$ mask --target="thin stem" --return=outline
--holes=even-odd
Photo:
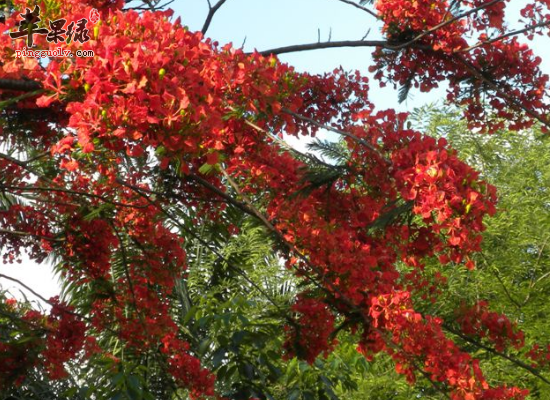
[[[87,321],[91,322],[91,319],[83,315],[73,311],[67,309],[47,299],[19,280],[15,278],[8,276],[4,274],[0,274],[0,277],[18,284],[19,285],[45,303],[53,307],[58,307],[62,312],[76,316]]]
[[[550,21],[545,21],[540,23],[528,26],[522,29],[512,31],[494,38],[483,41],[469,47],[462,49],[457,50],[456,52],[467,52],[479,47],[499,41],[509,37],[515,36],[535,29],[541,27],[550,26]]]
[[[93,193],[83,192],[68,189],[48,187],[26,186],[12,186],[0,184],[0,189],[4,190],[8,190],[15,194],[19,191],[24,192],[37,192],[46,191],[57,192],[71,194],[88,197],[95,199],[101,200],[102,202],[110,204],[121,207],[134,208],[146,208],[146,206],[141,206],[130,204],[121,203],[113,200],[110,200],[100,195],[97,195]]]
[[[244,123],[249,126],[258,131],[265,134],[275,141],[280,145],[299,156],[300,157],[306,158],[316,163],[323,165],[327,167],[334,167],[334,166],[323,161],[311,154],[307,153],[303,153],[293,147],[285,141],[265,129],[262,128],[253,122],[246,119],[244,119]],[[231,111],[236,111],[236,109],[232,107],[228,107]]]
[[[384,48],[390,50],[398,50],[397,46],[386,40],[346,40],[346,41],[318,42],[306,44],[292,45],[259,51],[258,53],[263,56],[276,55],[297,52],[315,50],[334,48],[351,47],[371,47]],[[424,46],[411,46],[411,47],[428,49],[432,47]]]
[[[349,132],[344,131],[321,123],[313,119],[296,113],[283,107],[283,111],[303,121],[307,122],[316,126],[323,129],[333,132],[346,137],[350,138],[366,147],[370,150],[382,161],[388,165],[391,165],[391,161],[384,157],[377,148],[370,143],[363,139]]]
[[[508,360],[517,366],[527,371],[547,384],[550,385],[550,381],[546,378],[540,374],[540,372],[531,366],[505,353],[498,351],[491,347],[479,342],[452,328],[448,325],[444,324],[443,328],[449,332],[459,337],[465,341],[498,356]]]
[[[472,14],[482,10],[505,0],[493,0],[489,2],[481,5],[470,10],[460,14],[448,20],[444,21],[421,33],[412,39],[406,42],[396,46],[394,49],[398,50],[407,47],[433,32],[457,21]]]
[[[67,239],[59,238],[54,238],[36,234],[26,232],[10,230],[8,229],[0,229],[0,233],[3,233],[16,236],[25,237],[35,237],[44,240],[54,242],[63,242]]]
[[[365,12],[369,14],[377,19],[380,19],[380,17],[373,11],[353,1],[349,0],[337,0],[339,1],[346,4],[350,5]]]

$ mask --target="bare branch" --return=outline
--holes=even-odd
[[[262,128],[253,122],[246,119],[244,119],[244,123],[259,132],[263,133],[269,137],[283,147],[292,152],[296,154],[300,157],[306,158],[315,163],[323,165],[327,167],[335,167],[329,164],[309,153],[303,153],[293,147],[285,141],[267,130]],[[228,108],[233,111],[236,111],[236,109],[230,106]]]
[[[44,302],[45,303],[54,306],[55,304],[41,295],[39,294],[31,288],[19,280],[3,274],[0,274],[0,277],[18,284],[25,289]],[[68,310],[65,310],[67,313],[81,317],[83,317],[79,314],[75,313]]]
[[[70,310],[65,307],[59,305],[47,299],[19,280],[3,274],[0,274],[0,277],[18,284],[25,289],[31,293],[39,299],[45,303],[53,307],[58,307],[61,312],[75,316],[80,318],[90,323],[94,322],[92,319],[84,315]],[[113,329],[109,327],[105,327],[105,331],[106,330],[114,334],[118,335],[118,332]]]
[[[401,43],[395,43],[386,40],[368,41],[364,40],[356,41],[345,41],[331,42],[315,43],[299,45],[292,45],[258,52],[262,55],[266,56],[271,54],[275,55],[279,54],[312,50],[343,47],[378,47],[390,50],[399,50],[412,47],[422,49],[430,49],[430,46],[412,46],[419,40],[429,34],[450,24],[490,6],[496,3],[505,0],[494,0],[460,14],[452,18],[442,22],[423,32],[407,42]],[[349,4],[359,5],[351,1],[344,0],[337,0]]]
[[[134,208],[138,209],[141,208],[145,208],[148,206],[137,205],[122,203],[115,201],[94,193],[83,192],[62,188],[49,187],[29,186],[13,186],[0,184],[0,189],[9,191],[14,194],[18,195],[20,191],[23,192],[56,192],[70,194],[78,196],[82,196],[100,200],[105,203],[110,204],[121,207]]]
[[[27,232],[17,231],[5,229],[0,229],[0,233],[4,233],[10,235],[22,237],[35,237],[44,240],[54,242],[62,242],[66,240],[62,238],[54,238],[36,234],[29,233]]]
[[[363,11],[369,14],[377,19],[380,19],[380,17],[373,11],[353,1],[349,0],[337,0],[339,1],[346,4],[350,5]]]
[[[128,7],[123,9],[124,11],[128,10],[145,11],[155,11],[160,10],[166,7],[175,1],[176,0],[170,0],[165,3],[161,5],[156,5],[161,1],[159,0],[150,1],[152,0],[141,0],[145,5],[146,6],[142,6]],[[126,1],[126,3],[129,3],[133,1],[131,1]]]
[[[350,40],[346,41],[320,42],[305,44],[293,45],[276,48],[260,51],[258,53],[264,56],[275,55],[297,52],[315,50],[334,48],[351,47],[377,47],[392,50],[397,50],[397,46],[386,40]]]
[[[42,89],[42,83],[31,80],[23,79],[0,79],[0,90],[7,90],[28,92]]]
[[[202,34],[205,35],[211,23],[213,18],[216,13],[227,0],[219,0],[213,7],[210,2],[208,0],[209,10],[207,17],[201,30]]]

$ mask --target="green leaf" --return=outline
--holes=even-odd
[[[224,347],[219,347],[214,353],[212,359],[212,364],[214,368],[216,368],[220,366],[226,355],[227,351],[228,350]]]

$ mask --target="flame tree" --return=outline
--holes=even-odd
[[[0,38],[0,94],[3,152],[0,156],[2,202],[0,240],[4,262],[14,262],[25,254],[34,262],[54,258],[69,295],[48,300],[51,310],[43,313],[3,296],[0,386],[5,391],[41,374],[53,381],[73,378],[68,366],[104,365],[113,382],[125,378],[117,372],[127,359],[137,360],[126,383],[128,393],[148,397],[159,379],[171,394],[186,393],[193,398],[223,397],[216,375],[221,375],[227,350],[205,357],[212,344],[200,342],[201,320],[212,322],[216,311],[195,303],[182,318],[181,306],[189,302],[189,285],[197,255],[189,252],[197,244],[221,265],[209,278],[223,280],[219,268],[246,274],[211,237],[215,232],[237,239],[243,220],[262,231],[274,257],[293,273],[299,292],[286,309],[251,278],[266,307],[276,307],[284,326],[285,341],[277,348],[285,359],[302,359],[311,364],[333,352],[339,334],[352,333],[358,350],[367,361],[384,352],[411,385],[419,378],[428,380],[441,395],[451,399],[525,399],[530,390],[512,382],[491,385],[475,357],[452,340],[439,316],[418,311],[420,300],[435,300],[447,289],[444,275],[426,273],[425,263],[434,259],[443,267],[475,269],[472,255],[480,250],[484,216],[495,214],[495,188],[481,179],[479,173],[462,161],[444,138],[436,139],[408,127],[406,114],[377,109],[369,100],[369,80],[358,72],[335,71],[322,75],[302,74],[277,59],[279,53],[344,46],[373,47],[374,62],[370,69],[379,83],[399,85],[401,98],[413,87],[426,92],[445,82],[448,86],[447,101],[460,106],[468,126],[489,134],[503,128],[518,131],[537,125],[548,131],[548,77],[539,68],[541,61],[521,39],[548,34],[550,1],[529,0],[521,12],[526,27],[512,32],[505,23],[505,0],[378,0],[368,5],[341,0],[381,22],[384,40],[316,43],[247,53],[204,37],[223,0],[211,6],[202,32],[192,32],[152,1],[131,8],[122,1],[39,1],[41,16],[18,25],[25,8],[30,16],[36,3],[16,0],[2,20],[2,33],[38,30],[48,21],[90,19],[89,40],[69,40],[65,47],[73,52],[92,49],[95,57],[51,57],[47,63],[17,55],[27,43],[4,33]],[[524,347],[525,336],[515,323],[482,302],[469,307],[457,304],[458,335],[484,337],[497,352]],[[323,127],[341,136],[340,153],[327,143],[316,144],[334,155],[328,159],[297,152],[284,144],[281,135],[312,136]],[[53,50],[59,45],[46,34],[33,36],[36,48]],[[260,398],[268,398],[269,382],[265,379],[249,392]],[[245,367],[237,372],[251,381],[259,376]],[[540,375],[531,365],[519,362],[521,367]],[[202,315],[190,322],[189,311]]]

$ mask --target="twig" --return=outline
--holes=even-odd
[[[373,11],[353,1],[349,0],[337,0],[339,1],[346,4],[350,5],[363,11],[369,14],[377,19],[380,19],[380,17]]]
[[[315,50],[334,48],[351,47],[373,47],[384,48],[390,50],[397,50],[399,49],[398,45],[394,44],[386,40],[349,40],[345,41],[323,42],[318,42],[306,44],[293,45],[276,48],[260,51],[258,53],[264,56],[285,54],[288,53]],[[411,47],[423,49],[432,49],[428,46],[411,46]]]
[[[4,189],[8,190],[17,195],[16,191],[26,192],[25,191],[31,192],[35,192],[47,191],[56,192],[88,197],[100,200],[105,203],[110,204],[121,207],[134,208],[145,208],[148,206],[144,206],[129,204],[122,203],[112,200],[110,200],[100,195],[92,193],[75,191],[69,189],[49,187],[24,186],[22,187],[18,186],[14,186],[4,185],[0,183],[0,189]]]
[[[444,323],[443,328],[449,332],[459,337],[465,341],[469,343],[477,346],[491,353],[506,359],[522,369],[524,369],[550,386],[550,381],[540,374],[541,373],[531,366],[505,353],[500,352],[493,348],[477,341],[456,330],[445,324]]]
[[[421,33],[412,39],[408,41],[398,45],[396,45],[394,49],[397,50],[407,47],[416,42],[427,35],[436,31],[461,19],[479,11],[489,7],[495,4],[505,0],[493,0],[458,15],[448,20],[444,21]]]
[[[479,47],[499,41],[509,37],[515,36],[535,29],[541,27],[550,26],[550,21],[545,21],[540,23],[528,26],[522,29],[512,31],[494,38],[483,41],[469,47],[462,49],[457,50],[456,52],[467,52]]]
[[[2,158],[10,162],[43,179],[51,183],[53,182],[50,179],[45,177],[39,172],[29,166],[27,161],[22,161],[3,153],[0,153],[0,158]]]
[[[70,310],[65,307],[59,305],[47,299],[19,280],[11,277],[4,274],[0,274],[0,278],[4,278],[5,279],[16,283],[31,293],[39,299],[45,303],[53,307],[58,307],[60,311],[80,318],[90,323],[94,323],[92,319],[84,315]],[[118,332],[109,327],[105,327],[106,330],[118,336]]]
[[[293,147],[285,141],[268,131],[262,128],[255,123],[249,120],[244,119],[244,123],[249,126],[258,131],[265,134],[285,148],[301,157],[309,159],[313,162],[318,163],[327,167],[335,167],[332,165],[327,163],[311,154],[307,153],[303,153]],[[228,108],[233,111],[236,111],[236,109],[230,106]]]
[[[493,0],[487,3],[460,14],[433,27],[421,33],[409,41],[402,43],[393,43],[387,40],[378,40],[368,41],[364,40],[354,41],[348,41],[326,42],[287,46],[261,51],[258,53],[264,56],[311,50],[313,50],[342,47],[378,47],[396,51],[408,47],[412,47],[427,50],[432,48],[429,46],[412,46],[419,40],[429,34],[458,20],[470,15],[503,0]],[[350,4],[354,4],[353,2],[345,0],[338,0]]]
[[[22,282],[19,280],[3,274],[0,274],[0,277],[18,284],[25,289],[31,293],[39,299],[45,303],[53,307],[54,306],[58,306],[57,304],[47,299]],[[86,319],[86,317],[78,313],[68,310],[67,309],[63,307],[58,307],[64,312],[85,319]]]
[[[54,238],[36,234],[26,232],[10,230],[8,229],[0,229],[0,233],[3,233],[16,236],[25,237],[35,237],[44,240],[54,242],[63,242],[67,239],[59,238]]]
[[[42,89],[42,84],[36,81],[24,79],[7,79],[3,78],[5,79],[0,79],[0,90],[7,90],[29,92],[36,91]]]
[[[366,147],[370,150],[382,161],[388,165],[391,165],[391,161],[384,157],[384,155],[375,147],[370,143],[363,139],[349,132],[344,131],[321,123],[313,119],[296,113],[286,108],[281,109],[286,113],[291,115],[301,120],[309,123],[318,127],[338,134],[346,137],[350,138]]]
[[[213,6],[211,5],[210,0],[208,0],[209,10],[207,17],[201,30],[202,34],[205,35],[211,23],[213,18],[216,13],[227,0],[219,0],[218,3]]]

